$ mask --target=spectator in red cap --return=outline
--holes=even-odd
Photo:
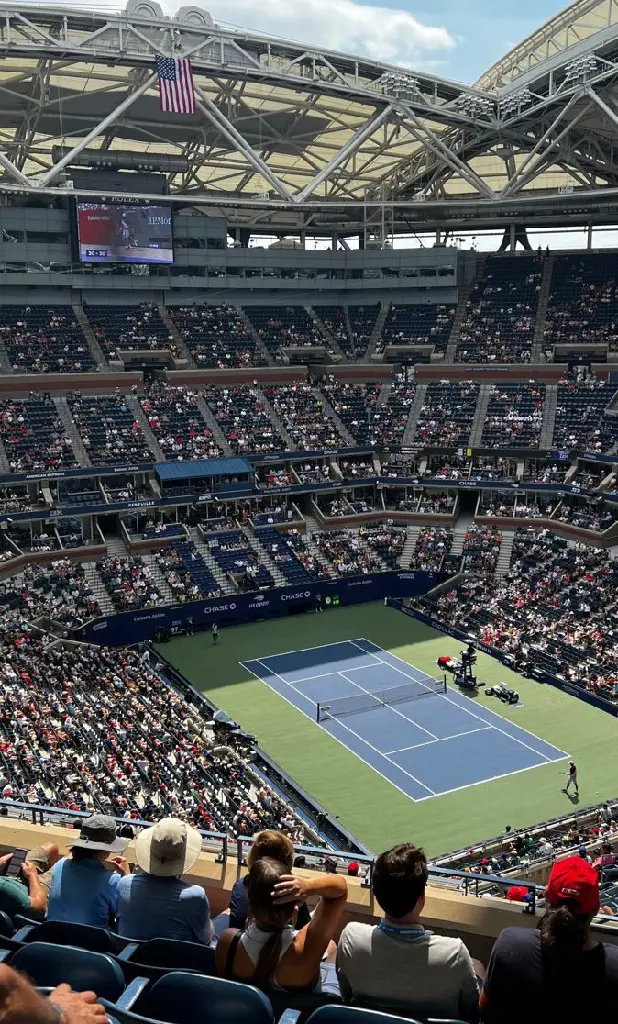
[[[354,877],[358,877],[359,873],[359,866],[358,862],[353,861],[348,864],[347,871],[348,876]]]
[[[601,1019],[614,1013],[618,998],[618,948],[598,942],[590,934],[590,925],[600,906],[598,872],[586,861],[578,856],[558,861],[553,867],[546,888],[547,909],[537,929],[507,928],[500,934],[493,948],[481,996],[481,1017],[486,1024],[572,1024]]]

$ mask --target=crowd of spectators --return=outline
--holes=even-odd
[[[388,569],[396,569],[400,567],[400,560],[403,553],[407,535],[407,525],[390,519],[385,522],[377,525],[360,526],[359,535],[367,545],[381,560]]]
[[[484,425],[481,444],[493,448],[530,448],[538,446],[543,418],[545,388],[537,384],[505,384],[490,386],[490,397],[486,420]]]
[[[73,419],[78,429],[85,449],[93,465],[98,466],[104,465],[142,463],[146,464],[154,461],[154,455],[147,443],[141,426],[133,410],[129,408],[125,397],[120,394],[94,396],[73,392],[67,396],[67,402]]]
[[[351,344],[351,350],[355,359],[360,360],[365,354],[369,346],[380,311],[380,305],[372,306],[348,306],[348,312],[350,324]]]
[[[172,307],[169,311],[172,318],[199,369],[260,366],[265,363],[248,328],[244,315],[239,309],[229,306],[191,305],[193,306]]]
[[[173,386],[167,383],[152,383],[140,401],[150,427],[157,439],[166,459],[175,460],[197,460],[221,457],[222,452],[197,405],[197,393],[186,388]]]
[[[382,352],[387,345],[402,346],[418,346],[433,345],[435,353],[443,354],[446,350],[453,323],[456,307],[449,305],[422,304],[424,305],[391,305],[383,326],[381,339],[376,348],[376,352]]]
[[[479,384],[472,381],[462,382],[441,381],[429,383],[425,401],[420,413],[415,434],[415,441],[433,445],[439,445],[450,447],[467,446],[474,417],[479,391]]]
[[[571,502],[564,500],[557,509],[554,519],[558,521],[571,524],[582,529],[598,532],[603,532],[610,528],[618,519],[618,514],[613,506],[605,505],[598,502],[583,501]]]
[[[257,453],[278,452],[285,451],[288,447],[284,439],[274,426],[265,407],[263,396],[255,385],[242,384],[227,388],[208,386],[205,391],[205,399],[234,453],[241,455],[251,452]]]
[[[501,534],[491,526],[472,524],[466,533],[463,548],[463,568],[468,572],[476,573],[480,576],[491,575],[495,570],[500,551],[502,540]]]
[[[454,511],[457,499],[456,493],[452,492],[437,492],[433,490],[427,490],[422,492],[416,509],[419,513],[443,515],[452,515]]]
[[[284,428],[292,439],[295,449],[302,452],[344,447],[346,443],[342,437],[332,417],[327,415],[324,409],[324,403],[318,392],[307,382],[296,382],[286,386],[269,385],[263,389],[276,414],[281,420]]]
[[[4,342],[9,359],[15,371],[19,373],[85,373],[97,369],[96,365],[85,337],[71,306],[29,306],[25,307],[3,306],[0,337]]]
[[[161,586],[155,579],[152,569],[142,558],[130,556],[122,557],[110,555],[96,562],[96,567],[115,608],[120,611],[136,608],[148,608],[166,604]]]
[[[312,540],[325,561],[331,565],[338,576],[367,574],[381,571],[380,563],[373,552],[365,545],[362,538],[356,530],[334,530],[328,532],[312,534]]]
[[[583,344],[606,343],[611,351],[618,349],[618,266],[615,253],[604,253],[600,254],[580,253],[576,255],[558,255],[554,257],[551,292],[549,297],[544,335],[544,343],[551,351],[556,343]]]
[[[75,452],[51,396],[30,394],[26,400],[0,398],[0,434],[11,472],[22,473],[47,470],[54,471],[70,468],[76,465]]]
[[[419,570],[432,573],[438,572],[441,568],[444,558],[450,551],[453,540],[453,531],[445,527],[424,527],[420,532],[416,540],[415,545],[410,561],[410,569]]]
[[[132,306],[108,306],[86,305],[84,310],[93,330],[94,335],[107,358],[114,361],[119,360],[121,351],[158,350],[167,350],[178,356],[177,347],[161,317],[158,307],[151,303],[145,302]]]
[[[476,284],[469,300],[459,334],[456,361],[472,363],[499,363],[530,362],[536,315],[543,271],[542,261],[537,256],[518,255],[514,256],[497,256],[487,260],[484,276]]]
[[[559,382],[553,443],[555,448],[563,450],[576,449],[581,451],[602,452],[611,452],[618,441],[618,421],[604,415],[604,411],[608,407],[615,392],[615,386],[591,374],[581,373],[570,379],[566,378]]]
[[[303,306],[246,306],[245,311],[249,319],[273,357],[280,361],[283,357],[283,349],[290,347],[299,348],[315,346],[328,348],[327,341],[314,320]]]

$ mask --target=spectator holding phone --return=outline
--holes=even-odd
[[[12,861],[16,864],[18,859],[17,851],[13,851],[0,858],[0,910],[8,914],[12,919],[17,914],[27,914],[33,911],[38,914],[44,914],[46,906],[46,895],[40,883],[36,866],[25,859],[21,859],[21,868],[13,877],[6,876]]]

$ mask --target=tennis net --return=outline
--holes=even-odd
[[[334,719],[380,707],[387,707],[428,696],[447,692],[446,677],[441,681],[429,676],[424,676],[419,681],[411,680],[407,683],[399,685],[377,692],[362,692],[357,695],[337,698],[317,704],[317,722]]]

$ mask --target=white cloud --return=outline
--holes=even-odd
[[[455,41],[445,27],[426,25],[404,10],[383,6],[368,6],[349,0],[239,0],[201,0],[200,6],[208,10],[216,21],[336,50],[361,54],[386,62],[412,64],[421,62],[425,54],[453,49]],[[163,0],[163,6],[170,13],[187,4],[187,0]]]

